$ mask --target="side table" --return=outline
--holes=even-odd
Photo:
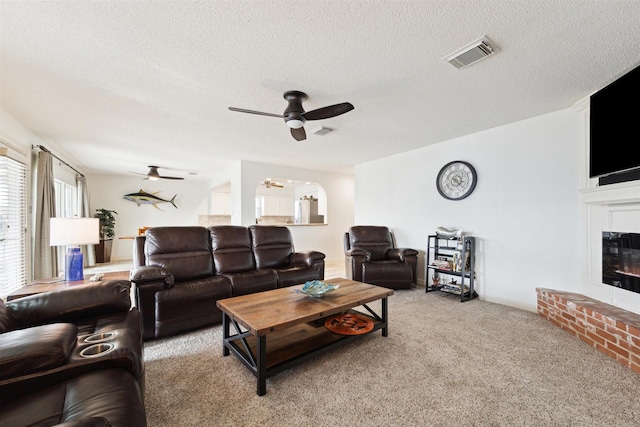
[[[62,278],[54,278],[38,279],[33,282],[14,291],[7,295],[6,300],[9,301],[19,298],[41,293],[60,290],[68,288],[96,283],[109,280],[129,280],[130,271],[123,271],[107,272],[101,273],[104,275],[103,279],[97,282],[90,281],[91,275],[85,275],[84,280],[72,281],[66,281]]]

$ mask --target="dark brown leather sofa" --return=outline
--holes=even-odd
[[[418,251],[408,248],[396,248],[395,240],[392,233],[387,226],[353,226],[344,234],[344,246],[347,278],[352,280],[359,281],[395,289],[409,289],[417,285],[417,259]]]
[[[243,295],[303,283],[310,280],[320,280],[324,278],[324,254],[316,251],[295,252],[290,230],[285,226],[213,226],[208,228],[195,226],[167,227],[154,227],[146,230],[145,235],[137,237],[134,243],[134,269],[131,274],[136,304],[141,314],[144,339],[156,338],[221,322],[222,314],[216,305],[217,300],[234,296]]]
[[[138,310],[131,307],[130,286],[129,281],[108,281],[25,297],[5,303],[0,300],[0,414],[0,425],[15,426],[52,426],[62,424],[66,426],[146,426],[144,403],[144,371],[143,344]],[[93,354],[97,349],[110,351]]]

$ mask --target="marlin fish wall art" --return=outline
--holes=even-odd
[[[134,202],[139,206],[142,204],[149,204],[157,209],[162,210],[156,204],[163,203],[171,203],[177,210],[177,207],[174,202],[177,195],[176,193],[171,200],[167,200],[160,198],[155,195],[156,193],[151,194],[144,191],[141,189],[136,193],[131,193],[123,196],[123,199]]]

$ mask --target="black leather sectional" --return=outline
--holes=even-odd
[[[61,424],[65,426],[146,426],[144,402],[144,371],[143,344],[138,310],[131,306],[130,281],[105,281],[21,298],[5,303],[0,300],[0,426],[53,426]]]
[[[299,284],[312,280],[324,280],[325,254],[315,251],[295,252],[290,230],[283,226],[256,225],[247,227],[230,225],[207,227],[188,226],[178,227],[154,227],[146,230],[145,236],[137,237],[134,243],[134,269],[131,274],[136,304],[141,314],[144,340],[156,338],[221,322],[222,314],[216,305],[217,300],[225,298]]]

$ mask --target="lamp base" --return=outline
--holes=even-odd
[[[83,267],[83,255],[80,248],[69,248],[65,256],[65,281],[77,281],[84,280]]]

